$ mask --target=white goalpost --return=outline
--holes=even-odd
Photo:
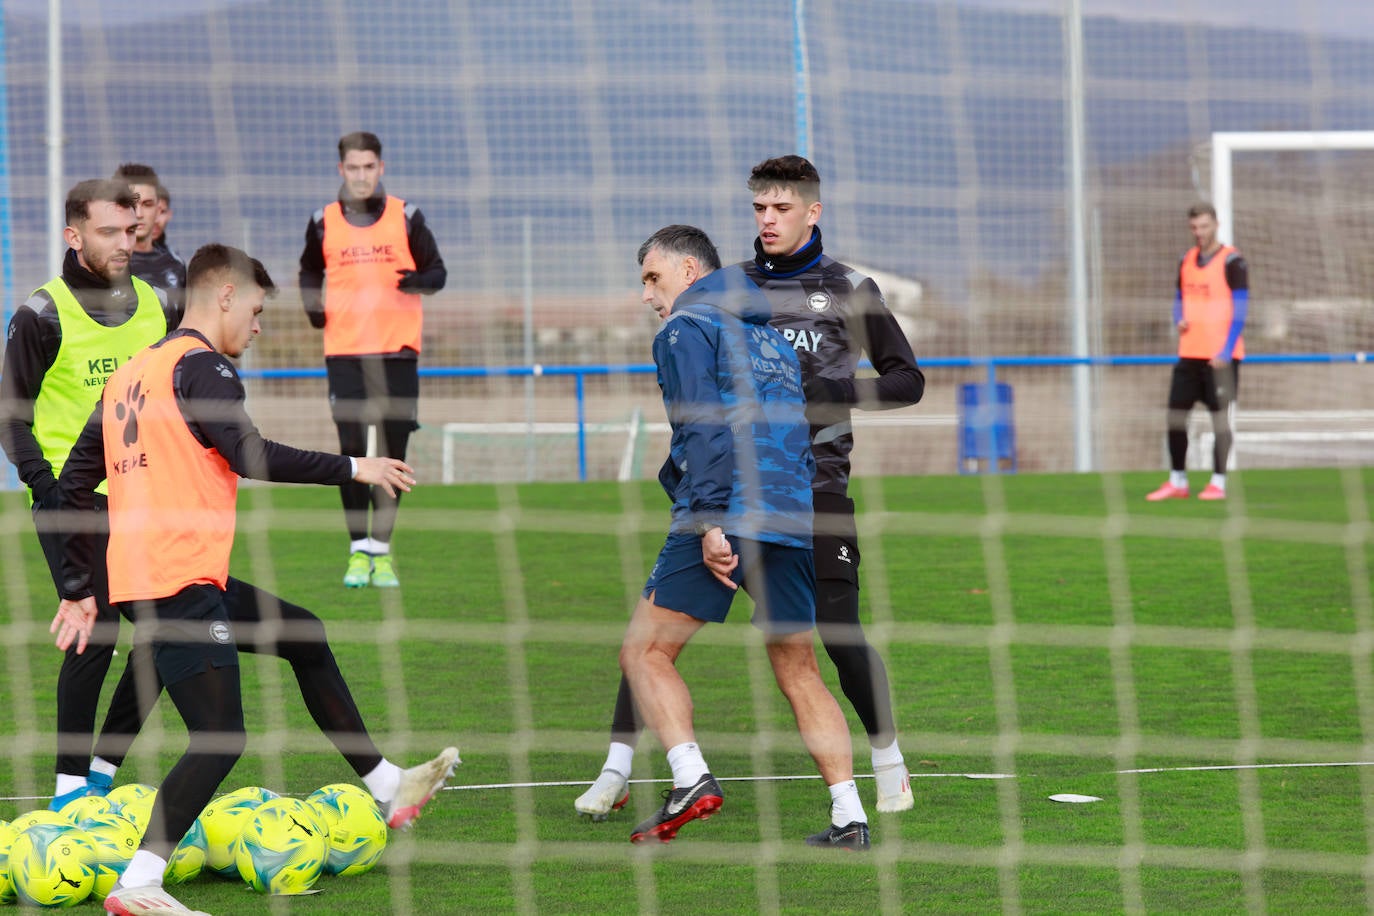
[[[1362,463],[1369,453],[1370,425],[1374,420],[1374,411],[1346,406],[1336,409],[1323,409],[1310,406],[1304,409],[1263,409],[1238,411],[1230,467],[1267,461],[1280,464],[1327,463]],[[1215,132],[1211,134],[1211,198],[1217,214],[1219,240],[1227,244],[1236,244],[1236,182],[1235,159],[1236,153],[1275,153],[1316,154],[1374,150],[1374,130],[1344,131],[1277,131]],[[1190,455],[1200,468],[1208,463],[1212,438],[1210,430],[1195,424],[1191,431]],[[1364,354],[1357,354],[1358,363]]]
[[[1255,131],[1251,132],[1215,132],[1211,135],[1212,153],[1212,202],[1217,211],[1219,240],[1227,244],[1233,243],[1233,156],[1235,152],[1258,151],[1293,151],[1316,152],[1343,150],[1374,150],[1374,131]]]

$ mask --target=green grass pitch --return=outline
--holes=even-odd
[[[863,547],[864,622],[887,662],[918,803],[904,815],[876,815],[866,741],[848,706],[861,792],[873,822],[874,850],[866,857],[806,849],[800,838],[824,825],[829,803],[772,681],[743,597],[726,625],[707,629],[681,660],[696,703],[699,741],[726,791],[725,808],[710,821],[688,825],[671,846],[631,847],[629,830],[658,804],[668,771],[654,739],[641,741],[630,806],[599,825],[577,819],[571,802],[600,768],[617,680],[616,651],[626,618],[664,534],[667,505],[655,483],[421,487],[404,501],[395,545],[401,590],[342,589],[346,539],[335,492],[326,488],[245,487],[233,573],[315,610],[328,624],[339,660],[383,753],[408,766],[455,742],[465,762],[413,831],[394,836],[380,867],[365,876],[321,879],[322,894],[289,899],[260,897],[240,883],[205,876],[177,891],[190,906],[215,913],[632,913],[1369,912],[1374,802],[1374,610],[1371,601],[1373,471],[1317,469],[1236,473],[1229,502],[1144,502],[1159,474],[888,478],[855,481]],[[59,660],[46,632],[56,601],[20,494],[3,494],[0,621],[8,651],[0,681],[0,819],[45,805],[51,789],[53,694]],[[249,750],[222,789],[258,784],[293,795],[354,776],[311,723],[283,663],[243,657]],[[118,780],[155,783],[182,746],[180,723],[165,699]],[[1095,804],[1055,804],[1057,792],[1099,796]]]

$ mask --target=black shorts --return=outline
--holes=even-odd
[[[134,642],[150,643],[156,669],[163,683],[170,686],[213,668],[238,667],[238,650],[222,592],[215,585],[189,585],[173,596],[149,601],[122,602],[120,608],[135,620]]]
[[[369,355],[326,357],[326,364],[331,412],[335,423],[357,423],[372,425],[383,423],[408,422],[417,429],[419,384],[417,358]]]
[[[1176,363],[1172,374],[1168,405],[1170,409],[1189,410],[1200,401],[1212,412],[1224,411],[1235,401],[1238,388],[1241,360],[1235,360],[1220,369],[1214,369],[1207,359],[1182,358]]]
[[[839,580],[857,585],[860,556],[858,548],[854,501],[848,497],[826,492],[814,492],[813,507],[815,513],[813,543],[816,580]]]

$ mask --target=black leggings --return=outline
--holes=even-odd
[[[326,361],[332,415],[337,429],[341,453],[353,458],[367,455],[368,427],[376,428],[376,455],[405,459],[410,434],[417,428],[418,386],[418,367],[416,359],[358,356],[354,357],[330,357]],[[339,487],[350,539],[357,541],[370,537],[388,543],[393,533],[401,494],[390,497],[383,488],[351,481]],[[369,508],[372,516],[369,526]]]
[[[166,860],[242,755],[246,742],[238,666],[214,668],[168,686],[167,691],[186,725],[188,733],[187,750],[167,774],[158,790],[141,847]]]
[[[92,535],[92,555],[102,560],[92,564],[91,590],[96,599],[97,613],[94,628],[85,651],[78,655],[75,642],[64,654],[56,686],[56,723],[58,735],[55,768],[56,774],[86,777],[101,691],[112,662],[119,634],[120,612],[108,600],[108,585],[104,560],[109,532],[100,529]],[[33,515],[39,543],[55,579],[60,578],[62,565],[62,541],[57,525],[59,518],[55,490],[45,504],[35,505]],[[97,497],[97,507],[103,509],[104,497]]]
[[[248,583],[230,577],[223,600],[234,631],[239,653],[273,654],[290,663],[307,709],[318,726],[360,777],[375,768],[382,760],[331,650],[322,621],[307,609],[283,600]],[[107,716],[95,748],[95,754],[118,766],[126,756],[162,687],[153,664],[149,646],[136,643],[113,695]]]

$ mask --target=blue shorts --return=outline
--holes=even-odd
[[[730,536],[728,540],[740,560],[731,577],[755,602],[752,623],[766,633],[782,635],[810,630],[815,625],[815,583],[813,557],[811,549],[784,546]],[[700,620],[719,623],[725,620],[736,593],[717,580],[702,560],[701,537],[689,534],[677,534],[668,536],[641,594],[658,606],[683,613]]]

